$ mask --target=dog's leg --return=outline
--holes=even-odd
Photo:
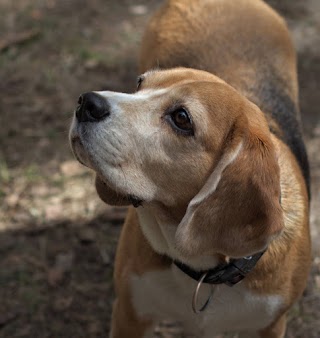
[[[280,317],[268,327],[265,329],[260,331],[259,333],[261,338],[282,338],[285,336],[286,328],[286,314],[284,314]]]
[[[110,338],[151,338],[153,331],[153,324],[151,320],[147,320],[139,319],[133,309],[129,298],[124,299],[124,297],[115,300],[113,306],[112,321],[111,325]]]

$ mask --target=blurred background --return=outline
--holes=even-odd
[[[155,0],[0,0],[0,300],[0,337],[105,337],[108,330],[113,296],[112,275],[114,253],[125,210],[108,207],[99,201],[94,190],[92,174],[73,159],[68,142],[68,129],[79,94],[93,90],[132,91],[135,87],[139,41],[148,18],[162,1]],[[268,0],[269,4],[279,11],[287,20],[298,54],[301,109],[306,141],[311,165],[313,202],[311,208],[311,218],[314,258],[308,286],[303,297],[290,313],[287,337],[320,338],[320,332],[320,82],[320,0]],[[183,337],[179,327],[166,323],[155,333],[159,337]]]

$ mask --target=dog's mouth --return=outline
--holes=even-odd
[[[120,199],[127,201],[126,204],[130,204],[134,207],[137,208],[143,204],[143,199],[136,195],[131,193],[124,190],[120,192],[115,181],[113,180],[110,181],[106,176],[109,176],[101,170],[101,166],[95,157],[88,149],[86,140],[83,139],[81,132],[81,130],[77,130],[74,125],[70,133],[70,144],[74,155],[78,162],[90,169],[94,170],[99,177],[101,182],[105,185],[105,192],[110,191],[110,195],[118,195]],[[108,203],[108,196],[105,202]]]
[[[137,208],[142,205],[144,201],[139,197],[135,195],[131,194],[120,193],[114,188],[110,187],[109,183],[105,179],[105,178],[98,174],[97,173],[96,180],[96,187],[98,194],[103,201],[108,204],[115,205],[130,205],[130,204],[136,208]]]
[[[139,208],[137,207],[142,206],[143,202],[143,200],[138,197],[134,195],[128,195],[128,197],[127,197],[131,204],[136,208]]]
[[[74,155],[79,162],[83,165],[89,168],[91,168],[89,159],[85,151],[81,140],[80,137],[76,136],[75,136],[71,138],[71,147]]]
[[[134,208],[138,208],[138,207],[142,206],[142,205],[144,201],[139,197],[135,195],[131,194],[124,194],[123,196]],[[101,181],[102,181],[105,186],[109,187],[109,189],[115,190],[117,189],[110,188],[110,185],[99,175]]]

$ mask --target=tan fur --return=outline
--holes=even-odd
[[[269,125],[281,135],[281,129],[267,112],[262,112],[256,92],[271,66],[285,94],[297,105],[298,93],[295,53],[284,20],[260,0],[232,0],[167,0],[151,19],[142,42],[140,69],[143,73],[143,80],[137,93],[128,95],[110,92],[101,92],[112,109],[107,122],[100,122],[92,133],[87,129],[86,137],[91,140],[89,145],[83,142],[83,150],[77,142],[78,135],[72,130],[70,134],[78,158],[97,172],[96,186],[99,196],[107,203],[115,205],[129,205],[129,195],[135,195],[144,200],[143,210],[130,208],[120,238],[116,257],[115,274],[116,299],[112,320],[112,338],[145,337],[151,332],[157,318],[139,311],[132,283],[133,279],[148,278],[148,273],[166,272],[175,280],[175,274],[171,275],[172,259],[177,259],[199,270],[208,268],[220,261],[249,255],[268,248],[254,269],[241,284],[252,297],[278,296],[282,303],[276,303],[265,324],[258,329],[261,338],[280,338],[284,336],[286,324],[286,312],[301,295],[306,283],[310,263],[309,204],[305,181],[295,157],[283,142],[270,133]],[[181,105],[191,112],[194,123],[194,137],[186,137],[177,134],[166,120],[167,110]],[[176,295],[172,294],[163,295],[169,299]],[[157,71],[157,67],[169,69]],[[183,275],[187,284],[191,282]]]
[[[114,273],[115,283],[115,290],[118,297],[114,304],[112,323],[113,333],[112,338],[128,337],[137,338],[143,337],[143,333],[147,330],[151,323],[147,318],[143,319],[139,319],[135,313],[131,303],[130,286],[130,277],[133,273],[139,275],[148,270],[160,269],[164,269],[169,267],[171,263],[166,257],[161,257],[154,252],[145,238],[141,231],[136,213],[134,209],[130,208],[123,227],[117,250],[117,256]],[[133,245],[128,245],[129,241]]]
[[[142,43],[140,66],[141,73],[153,68],[162,67],[171,67],[187,65],[192,68],[201,69],[212,72],[250,98],[252,94],[250,88],[256,86],[259,78],[259,70],[264,69],[264,65],[273,64],[279,77],[287,86],[286,91],[292,98],[294,102],[298,102],[298,90],[296,70],[296,58],[288,30],[282,18],[263,2],[259,0],[237,0],[236,6],[233,0],[217,0],[211,1],[191,0],[187,3],[183,0],[168,0],[151,19],[144,36]]]

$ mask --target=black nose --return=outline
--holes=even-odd
[[[110,108],[107,100],[100,95],[93,92],[88,92],[81,95],[78,100],[79,105],[76,111],[76,116],[79,122],[97,122],[101,120],[110,115]]]

